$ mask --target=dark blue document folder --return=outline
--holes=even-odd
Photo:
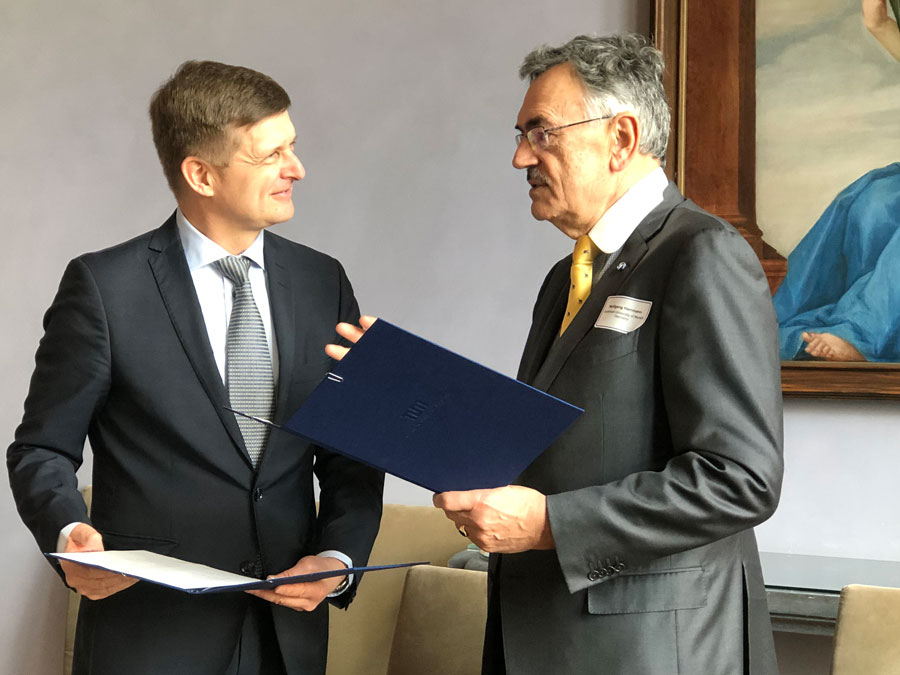
[[[498,487],[510,483],[584,411],[525,384],[487,368],[384,321],[378,319],[283,427],[320,445],[436,492]]]

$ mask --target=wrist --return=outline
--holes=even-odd
[[[326,597],[336,597],[342,594],[349,588],[350,584],[350,576],[344,576],[340,582]]]

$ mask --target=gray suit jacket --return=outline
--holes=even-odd
[[[782,415],[776,324],[766,279],[752,250],[733,227],[696,207],[670,184],[660,205],[639,225],[563,336],[557,337],[568,294],[570,257],[562,260],[550,271],[539,294],[518,378],[585,409],[585,414],[525,471],[518,482],[548,494],[548,513],[557,549],[492,557],[485,673],[497,672],[497,657],[504,652],[509,674],[549,673],[670,674],[772,673],[777,671],[764,587],[752,527],[772,515],[778,501],[782,474]],[[620,295],[653,302],[644,325],[626,334],[593,326],[609,296]]]
[[[59,530],[72,521],[89,520],[74,480],[87,434],[93,451],[93,503],[90,521],[102,533],[107,549],[144,548],[238,573],[251,574],[252,562],[261,558],[264,575],[283,571],[303,556],[334,548],[364,565],[379,526],[383,474],[286,434],[273,431],[257,471],[253,469],[219,375],[173,216],[160,228],[112,248],[72,260],[47,315],[23,419],[6,457],[19,512],[43,551],[54,551]],[[234,653],[250,597],[242,593],[193,596],[143,582],[101,601],[82,600],[75,649],[74,673],[148,675],[221,675]],[[266,274],[279,359],[275,420],[283,423],[328,371],[331,362],[322,351],[338,321],[356,321],[359,309],[341,265],[331,257],[265,232]],[[270,606],[288,674],[324,673],[329,609],[324,604],[311,613]],[[322,486],[317,514],[313,489],[314,472]],[[336,599],[342,605],[351,602],[355,587]]]

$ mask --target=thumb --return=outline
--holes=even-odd
[[[102,537],[98,531],[89,525],[82,523],[75,527],[69,535],[66,543],[65,552],[73,552],[104,551]]]

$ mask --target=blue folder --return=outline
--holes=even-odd
[[[579,408],[465,358],[380,319],[373,324],[282,428],[320,445],[435,492],[499,487],[509,484],[584,411]]]

